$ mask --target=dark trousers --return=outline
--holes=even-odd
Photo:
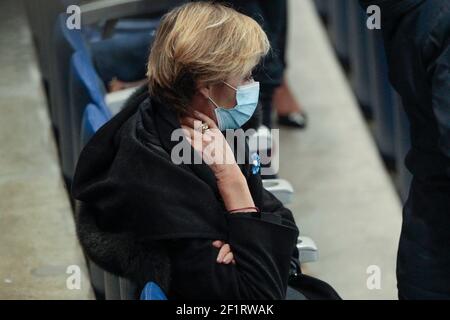
[[[271,127],[271,121],[272,99],[274,91],[282,82],[286,65],[286,61],[285,57],[286,53],[287,19],[287,0],[232,0],[226,2],[231,4],[236,10],[253,18],[262,26],[267,35],[271,45],[271,50],[256,69],[254,76],[255,80],[260,82],[261,87],[260,98],[262,106],[262,121],[265,126]]]
[[[450,184],[446,181],[421,181],[414,179],[411,186],[409,197],[403,211],[403,223],[399,247],[397,263],[397,272],[399,299],[450,299],[450,258],[449,254],[450,238],[449,228],[450,200]]]

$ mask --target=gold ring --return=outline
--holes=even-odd
[[[208,125],[209,124],[203,123],[202,124],[201,128],[202,132],[203,133],[204,133],[208,130],[210,129]]]

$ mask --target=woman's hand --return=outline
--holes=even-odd
[[[213,242],[213,246],[219,249],[220,249],[217,259],[217,263],[230,264],[230,263],[235,264],[236,264],[233,253],[231,251],[230,245],[225,243],[222,241],[218,240]]]
[[[225,138],[213,120],[207,116],[199,112],[194,112],[196,119],[189,117],[185,117],[180,120],[183,129],[187,139],[196,151],[201,155],[203,159],[210,167],[214,173],[217,181],[217,185],[227,210],[231,211],[243,208],[251,208],[255,207],[253,199],[250,192],[245,178],[236,162],[232,151]],[[255,209],[243,209],[238,212],[255,212]],[[203,123],[207,125],[208,129],[203,132],[202,127]]]
[[[230,174],[236,174],[239,169],[237,165],[232,151],[224,136],[218,128],[214,120],[199,112],[194,111],[195,117],[197,118],[187,117],[182,118],[180,122],[187,139],[196,151],[201,155],[204,162],[209,165],[212,170],[217,177]],[[208,125],[208,130],[202,130],[202,125]]]

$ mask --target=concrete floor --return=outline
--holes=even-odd
[[[1,68],[0,87],[0,299],[85,299],[93,297],[86,275],[84,258],[76,239],[71,209],[60,173],[55,144],[51,132],[49,119],[35,56],[32,47],[30,34],[20,1],[2,0],[0,4],[0,64]],[[70,265],[80,266],[82,273],[80,290],[69,290],[66,285],[66,281],[70,275],[65,272]]]
[[[290,1],[290,37],[288,78],[294,92],[310,114],[310,126],[306,131],[282,130],[280,151],[281,177],[289,179],[296,189],[296,196],[291,206],[303,234],[310,236],[316,241],[320,251],[320,261],[304,266],[305,271],[330,283],[346,299],[396,299],[395,265],[396,251],[401,219],[401,210],[399,200],[377,153],[376,148],[343,74],[336,61],[310,0]],[[2,72],[0,81],[0,299],[87,299],[92,297],[81,252],[76,240],[69,203],[63,185],[35,58],[32,50],[30,34],[19,1],[3,0],[0,4],[0,64]],[[83,272],[81,290],[67,290],[66,285],[68,265],[79,265]],[[368,276],[367,267],[377,265],[381,271],[381,289],[369,290],[366,284]]]

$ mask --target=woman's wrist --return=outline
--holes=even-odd
[[[232,214],[235,213],[259,213],[260,211],[258,207],[241,207],[243,208],[238,208],[227,211]]]
[[[235,182],[241,182],[241,180],[245,180],[245,178],[242,173],[239,167],[236,163],[233,164],[226,164],[218,166],[219,167],[212,171],[214,171],[215,176],[218,181]]]
[[[227,171],[222,171],[221,174],[217,175],[216,176],[218,188],[224,202],[225,206],[228,211],[236,211],[236,209],[242,208],[242,212],[258,212],[254,209],[255,205],[252,197],[246,180],[244,176],[238,166],[234,168],[230,167]]]

